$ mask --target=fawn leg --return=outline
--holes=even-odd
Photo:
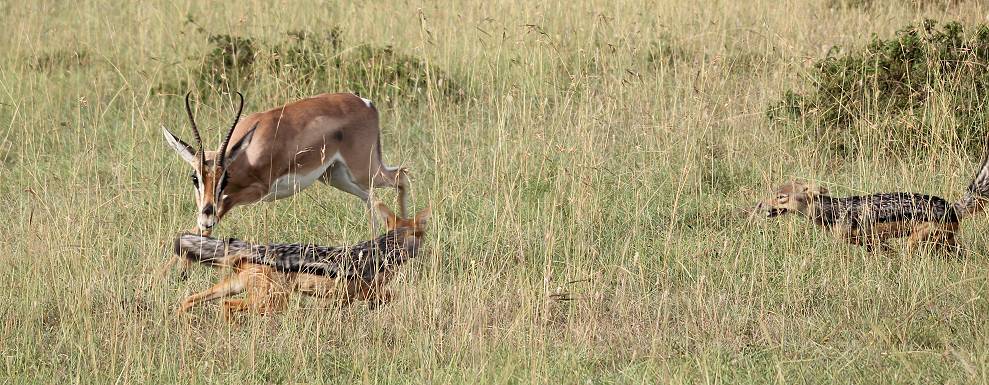
[[[239,312],[247,310],[250,306],[247,302],[247,300],[241,299],[234,300],[228,300],[224,301],[223,306],[223,313],[224,319],[228,322],[233,322],[233,317],[235,312]]]
[[[393,296],[389,289],[380,288],[373,291],[370,296],[371,298],[368,299],[368,308],[371,310],[375,309],[379,306],[384,305],[388,303],[393,299]]]
[[[159,278],[159,279],[163,279],[179,260],[180,256],[174,255],[164,262],[159,268],[155,270],[155,276]]]
[[[907,240],[907,252],[913,254],[920,247],[921,243],[930,241],[935,236],[930,227],[926,225],[918,226],[913,228]]]
[[[225,278],[220,282],[208,289],[202,292],[187,296],[182,302],[178,312],[179,314],[186,313],[192,307],[199,303],[233,295],[243,292],[245,288],[244,282],[238,274],[234,273]]]

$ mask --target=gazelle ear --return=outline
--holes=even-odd
[[[253,127],[249,130],[247,134],[238,141],[232,148],[226,160],[230,162],[234,161],[250,144],[254,134],[260,122],[256,122]]]
[[[196,156],[196,154],[192,147],[187,144],[174,135],[166,128],[162,125],[162,130],[167,144],[175,150],[182,159],[194,167],[196,167],[198,162]]]
[[[431,214],[431,208],[427,207],[421,211],[415,216],[415,220],[416,226],[420,228],[424,228],[427,224],[429,218]]]
[[[398,218],[395,215],[384,203],[380,202],[375,202],[374,205],[375,212],[377,217],[383,225],[390,230],[392,230],[396,223]]]

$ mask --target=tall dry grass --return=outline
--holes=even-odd
[[[984,23],[987,7],[975,1],[917,7],[898,0],[842,5],[827,1],[680,2],[631,0],[576,2],[236,2],[0,2],[0,203],[9,213],[0,226],[0,315],[0,378],[6,383],[844,383],[985,383],[989,377],[986,217],[968,220],[961,233],[969,253],[961,259],[924,254],[873,255],[838,243],[800,218],[752,222],[742,213],[773,184],[794,176],[818,180],[839,194],[902,190],[959,197],[978,160],[947,142],[934,145],[937,156],[899,159],[876,151],[842,159],[768,125],[764,111],[784,90],[803,86],[809,65],[832,45],[855,46],[926,18]],[[188,281],[158,280],[150,273],[166,259],[171,236],[194,223],[186,166],[162,143],[161,124],[189,137],[179,94],[162,91],[161,84],[194,84],[211,33],[248,37],[262,43],[283,42],[290,30],[328,31],[336,26],[344,38],[344,49],[389,45],[457,78],[465,96],[454,101],[430,87],[381,105],[385,158],[414,170],[414,207],[434,206],[427,254],[407,267],[393,285],[399,298],[384,308],[325,309],[309,299],[296,299],[285,314],[225,324],[214,305],[197,308],[189,321],[172,316],[182,295],[205,288],[222,273],[199,267]],[[261,241],[355,242],[369,235],[360,201],[322,185],[289,199],[237,209],[223,221],[217,235]],[[316,93],[348,90],[309,88],[274,72],[260,71],[244,83],[250,112]],[[230,99],[205,86],[198,116],[209,143],[217,143],[234,107]],[[563,292],[573,300],[553,300]]]

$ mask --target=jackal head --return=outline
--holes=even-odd
[[[244,101],[243,95],[237,93],[240,98],[240,105],[237,114],[218,151],[205,151],[202,140],[191,109],[189,99],[191,92],[186,94],[185,105],[188,116],[198,148],[195,150],[167,129],[162,127],[163,133],[167,144],[177,152],[181,158],[193,168],[190,177],[194,190],[197,207],[197,226],[201,234],[208,235],[222,216],[229,208],[224,205],[225,189],[227,183],[228,171],[227,166],[240,155],[249,144],[257,127],[257,123],[227,153],[228,146],[235,127],[239,121],[243,109]]]
[[[811,183],[800,181],[792,181],[782,185],[774,191],[772,197],[757,203],[756,212],[770,218],[793,212],[806,212],[815,198],[819,196],[828,194],[828,190],[824,188]]]
[[[396,215],[384,204],[380,202],[375,202],[374,207],[378,217],[384,224],[388,231],[398,231],[403,238],[403,242],[408,245],[410,244],[416,247],[424,236],[431,210],[427,207],[418,213],[412,218],[403,218]]]

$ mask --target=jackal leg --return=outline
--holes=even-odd
[[[947,233],[943,234],[937,243],[940,249],[949,254],[962,254],[963,250],[958,242],[954,233]]]
[[[885,252],[889,247],[884,240],[864,229],[840,229],[836,231],[836,235],[850,244],[864,247],[867,252],[873,252],[877,250]]]
[[[199,303],[238,294],[244,291],[245,285],[239,274],[233,273],[228,276],[207,290],[186,297],[182,302],[180,307],[177,312],[180,314],[185,313],[192,307]]]
[[[179,276],[180,280],[184,281],[188,279],[189,274],[189,270],[192,264],[191,260],[187,258],[179,258],[178,264],[179,266]]]
[[[880,239],[872,239],[863,241],[862,245],[866,248],[866,251],[871,253],[877,251],[883,254],[887,254],[892,252],[893,250],[889,243],[884,240]]]
[[[950,252],[959,250],[959,246],[956,239],[956,233],[958,228],[957,224],[936,225],[928,224],[915,227],[908,238],[908,251],[913,252],[922,244],[929,244],[934,245],[937,249]]]

